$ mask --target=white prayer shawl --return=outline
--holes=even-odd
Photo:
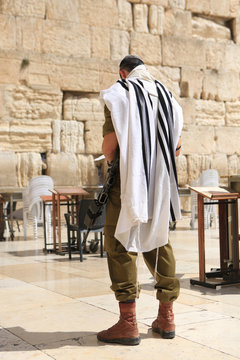
[[[175,160],[175,151],[182,129],[183,121],[181,108],[166,88],[158,82],[152,82],[128,77],[125,81],[120,80],[108,89],[101,92],[101,96],[110,111],[120,150],[121,207],[115,232],[115,236],[128,251],[139,252],[147,252],[164,245],[168,242],[169,221],[174,221],[180,218],[180,211]],[[147,90],[150,89],[151,97]]]

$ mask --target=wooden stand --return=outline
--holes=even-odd
[[[218,286],[240,283],[239,256],[238,222],[238,201],[239,193],[234,193],[219,187],[212,188],[196,187],[188,187],[193,191],[197,192],[198,196],[198,236],[199,258],[199,280],[190,279],[190,283],[193,285],[199,285],[211,288],[216,288]],[[220,269],[213,269],[209,272],[205,273],[205,243],[204,220],[204,207],[209,204],[217,204],[219,208],[219,230],[220,252]],[[204,202],[204,198],[210,199],[212,202]],[[216,280],[214,281],[208,281],[206,280],[211,278]],[[215,281],[218,279],[222,279],[224,281]]]

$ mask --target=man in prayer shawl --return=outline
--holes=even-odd
[[[179,155],[181,144],[181,132],[183,124],[182,109],[167,88],[152,77],[139,57],[134,55],[128,55],[121,61],[119,71],[120,79],[108,89],[100,92],[104,103],[105,122],[103,128],[103,152],[110,166],[118,155],[120,163],[114,184],[110,191],[105,224],[105,249],[107,253],[109,272],[112,284],[111,288],[119,302],[120,318],[117,324],[106,330],[100,332],[97,336],[100,341],[128,345],[136,345],[140,343],[140,338],[136,320],[136,305],[135,301],[139,296],[140,289],[137,279],[137,254],[141,252],[147,266],[155,279],[156,296],[159,301],[159,309],[157,318],[152,324],[152,331],[160,333],[163,338],[174,338],[175,332],[173,305],[179,294],[179,281],[175,275],[175,260],[172,248],[168,240],[169,222],[180,218],[180,209],[177,182],[177,175],[175,158]]]

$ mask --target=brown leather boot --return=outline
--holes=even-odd
[[[120,319],[115,325],[108,329],[100,332],[97,335],[98,340],[109,343],[116,343],[124,345],[137,345],[140,343],[140,339],[136,319],[136,302],[130,303],[123,303],[119,302],[120,312]]]
[[[152,324],[152,331],[159,333],[160,333],[163,338],[168,339],[173,339],[175,336],[175,326],[174,321],[173,306],[173,302],[169,302],[167,303],[160,303],[159,305],[159,309],[157,318]]]

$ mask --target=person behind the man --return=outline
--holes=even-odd
[[[181,144],[181,133],[183,121],[181,108],[166,87],[152,77],[139,57],[134,55],[128,55],[121,61],[119,72],[121,79],[108,89],[101,92],[101,96],[105,104],[105,123],[103,127],[103,152],[108,163],[112,163],[118,155],[120,159],[120,171],[116,176],[115,182],[110,192],[105,225],[105,249],[107,253],[109,272],[112,284],[111,288],[114,292],[120,308],[120,318],[117,324],[106,330],[99,332],[97,336],[100,341],[130,345],[136,345],[140,343],[140,338],[136,320],[136,306],[135,301],[139,296],[140,288],[137,281],[137,255],[141,252],[147,266],[155,279],[156,296],[159,301],[159,309],[157,318],[152,324],[152,330],[161,334],[163,338],[174,338],[175,332],[173,305],[179,294],[179,281],[175,275],[175,261],[171,245],[168,240],[169,221],[174,221],[180,218],[180,214],[175,157],[179,155]]]

